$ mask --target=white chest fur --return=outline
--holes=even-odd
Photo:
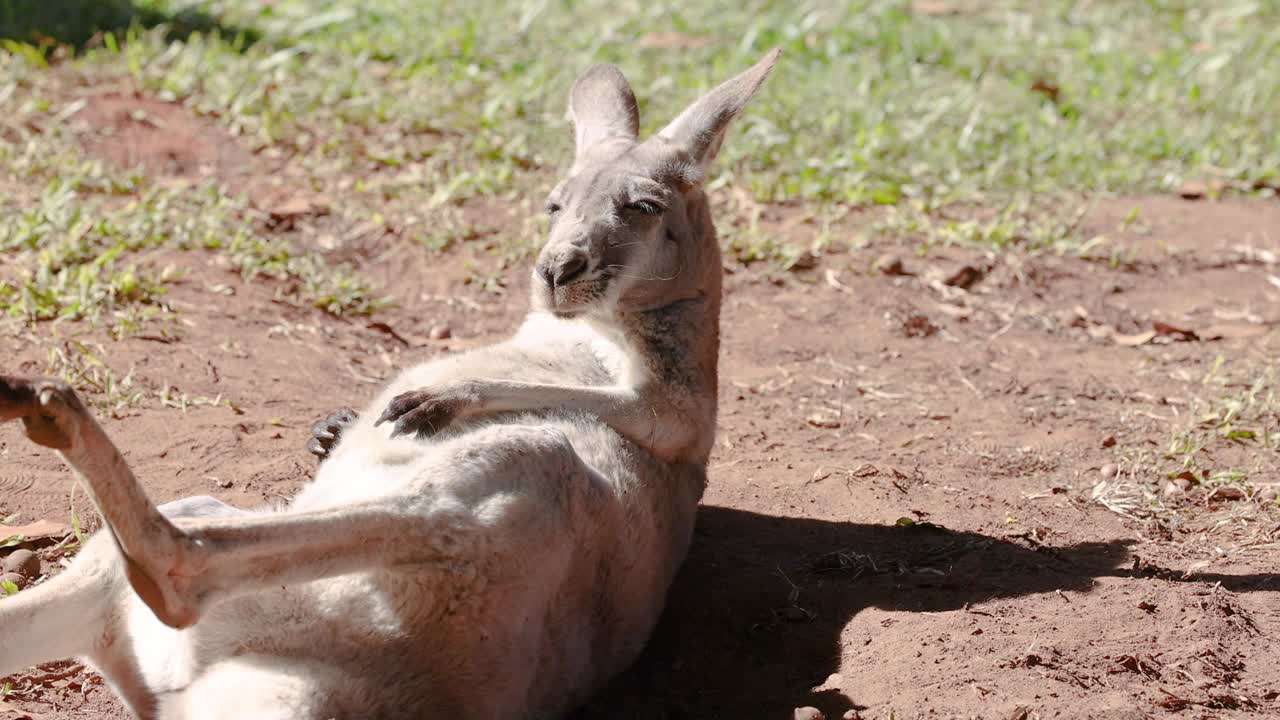
[[[643,381],[646,370],[636,351],[630,347],[620,329],[608,323],[586,318],[565,319],[546,313],[534,312],[527,317],[511,341],[516,345],[543,348],[550,346],[572,347],[574,353],[583,353],[596,360],[616,384],[635,387]]]

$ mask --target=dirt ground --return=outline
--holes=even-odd
[[[808,705],[833,718],[1191,718],[1280,717],[1280,515],[1257,488],[1280,478],[1257,475],[1244,497],[1194,484],[1161,495],[1168,465],[1160,456],[1197,397],[1210,397],[1202,379],[1221,357],[1263,368],[1280,347],[1280,203],[1150,197],[1099,199],[1081,222],[1085,237],[1106,236],[1105,248],[1085,255],[935,248],[921,257],[912,238],[877,240],[857,250],[827,253],[806,268],[783,274],[731,264],[725,290],[718,443],[694,545],[652,643],[637,666],[579,716],[584,719],[781,719]],[[77,336],[102,341],[108,365],[150,392],[191,399],[186,410],[153,402],[103,421],[157,501],[207,493],[244,507],[281,502],[307,480],[316,464],[302,449],[312,422],[343,404],[359,407],[398,367],[499,338],[514,328],[525,308],[525,268],[503,270],[505,294],[467,281],[478,255],[464,247],[433,256],[389,233],[335,249],[399,301],[370,319],[342,320],[279,300],[272,281],[245,282],[200,250],[162,258],[191,268],[170,299],[185,325],[177,339],[138,336],[114,343],[85,328],[43,325],[5,339],[4,372],[33,375],[45,371],[50,350]],[[0,517],[66,522],[71,479],[59,462],[7,425],[0,429]],[[15,677],[0,718],[116,718],[124,715],[101,680],[62,663]],[[806,242],[814,231],[784,207],[765,210],[765,225]],[[1155,510],[1107,494],[1125,478],[1156,493]],[[164,149],[176,175],[207,159],[186,141]],[[148,143],[130,137],[112,150],[136,162]],[[283,229],[305,240],[306,218]],[[115,111],[114,99],[92,107],[105,118]],[[854,213],[848,233],[871,217]],[[502,213],[472,208],[498,224]],[[46,571],[58,552],[45,545]]]

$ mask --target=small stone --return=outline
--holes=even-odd
[[[1178,190],[1178,194],[1181,198],[1189,200],[1196,200],[1203,199],[1207,193],[1207,188],[1205,184],[1201,182],[1188,180],[1182,183]]]
[[[1174,498],[1179,497],[1184,494],[1183,488],[1179,486],[1179,484],[1172,480],[1169,480],[1164,483],[1162,490],[1163,495],[1168,498]]]
[[[1280,489],[1275,485],[1265,485],[1258,492],[1258,497],[1262,500],[1268,502],[1275,502],[1280,495]]]
[[[41,565],[39,557],[33,552],[26,549],[18,549],[6,556],[2,562],[3,571],[7,573],[15,573],[28,578],[34,578],[39,576],[41,571]]]
[[[1100,476],[1104,479],[1110,479],[1115,477],[1118,472],[1118,468],[1116,464],[1112,463],[1105,463],[1098,471]]]
[[[450,338],[452,336],[451,329],[446,325],[436,325],[431,328],[429,334],[430,338],[434,340],[441,340]]]
[[[907,273],[901,259],[894,255],[890,254],[886,254],[878,257],[874,264],[875,269],[883,275],[896,276],[906,275]]]
[[[793,720],[825,720],[825,716],[821,711],[816,708],[810,707],[803,707],[794,709]]]
[[[984,272],[976,267],[968,265],[964,265],[943,280],[943,284],[948,286],[961,288],[966,290],[970,288],[978,282],[984,277]]]
[[[842,716],[842,720],[863,720],[863,718],[858,711],[854,709],[850,709],[845,712]]]
[[[806,418],[806,422],[810,425],[814,427],[832,429],[837,429],[841,427],[841,423],[838,419],[816,414]]]
[[[10,582],[17,586],[20,589],[25,586],[26,580],[23,576],[17,573],[7,572],[0,575],[0,583],[5,583]],[[0,591],[0,595],[2,595],[4,591]]]
[[[1211,501],[1217,500],[1224,501],[1230,501],[1243,500],[1246,496],[1244,491],[1240,488],[1232,486],[1223,486],[1215,489],[1207,498]]]
[[[839,673],[831,673],[820,687],[823,689],[840,689],[843,684],[843,676]]]

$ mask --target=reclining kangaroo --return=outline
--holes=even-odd
[[[0,677],[41,661],[81,656],[98,668],[138,718],[159,720],[385,718],[552,718],[570,710],[631,663],[649,637],[689,543],[715,429],[721,260],[701,181],[731,121],[763,82],[779,54],[775,51],[697,101],[657,134],[640,143],[636,99],[616,67],[595,65],[576,81],[569,99],[577,146],[572,169],[549,195],[550,233],[534,269],[531,313],[511,340],[410,368],[341,431],[314,479],[281,511],[248,512],[202,496],[154,506],[112,442],[70,388],[57,381],[0,377],[0,421],[21,418],[32,441],[58,450],[89,488],[106,525],[59,576],[0,602]]]

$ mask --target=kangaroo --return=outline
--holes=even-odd
[[[731,121],[760,87],[779,55],[777,50],[696,101],[657,134],[639,141],[637,103],[623,75],[611,65],[594,65],[576,81],[569,96],[576,150],[570,171],[548,197],[549,236],[533,267],[531,312],[506,342],[410,367],[360,414],[344,411],[316,431],[324,456],[314,479],[282,510],[245,511],[205,496],[154,505],[112,442],[70,387],[56,380],[0,377],[0,422],[20,418],[31,441],[57,450],[87,486],[105,524],[60,575],[0,602],[0,677],[42,661],[81,656],[98,669],[136,717],[146,720],[394,718],[556,718],[576,707],[631,663],[646,643],[689,547],[716,421],[721,261],[702,181]]]

